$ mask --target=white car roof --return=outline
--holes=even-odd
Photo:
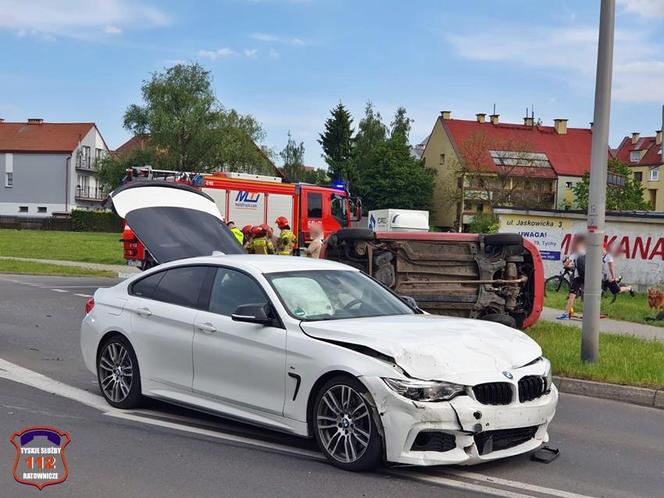
[[[341,263],[322,259],[316,259],[304,257],[290,256],[234,254],[232,255],[217,255],[183,259],[175,261],[160,266],[157,268],[164,268],[175,266],[196,264],[227,265],[246,270],[265,274],[290,271],[323,270],[347,270],[358,271],[357,269]]]

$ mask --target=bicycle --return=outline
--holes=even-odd
[[[574,268],[564,268],[558,275],[547,278],[544,285],[544,295],[555,295],[559,293],[564,293],[564,295],[568,295],[571,287],[571,282],[574,277]]]

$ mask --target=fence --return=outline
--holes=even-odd
[[[664,213],[611,213],[606,215],[606,242],[618,251],[619,256],[616,262],[617,273],[622,275],[626,283],[634,284],[641,288],[658,285],[664,282]],[[586,232],[586,217],[585,213],[555,210],[525,210],[500,208],[493,211],[499,216],[500,232],[518,233],[533,242],[539,249],[543,259],[546,277],[558,274],[562,267],[562,258],[568,253],[572,234]]]

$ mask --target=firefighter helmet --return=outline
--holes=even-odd
[[[253,226],[251,225],[245,225],[241,230],[245,237],[250,235],[252,232]]]
[[[262,226],[260,226],[256,225],[258,226],[254,226],[251,228],[251,232],[252,236],[256,237],[260,237],[265,235],[266,233],[266,229]]]
[[[284,216],[279,216],[275,221],[276,225],[281,229],[284,227],[289,225],[289,223],[288,219]]]

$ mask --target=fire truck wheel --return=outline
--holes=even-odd
[[[516,320],[512,317],[506,314],[491,313],[481,317],[481,320],[484,320],[502,324],[512,328],[517,328]]]
[[[375,234],[373,230],[361,228],[347,228],[339,230],[335,233],[337,240],[342,241],[365,241],[374,240]]]

